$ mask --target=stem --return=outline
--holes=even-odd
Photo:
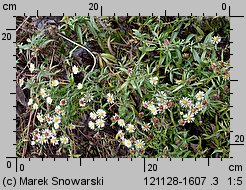
[[[90,73],[94,70],[96,63],[96,58],[89,49],[81,45],[76,42],[73,41],[62,34],[61,33],[57,33],[58,35],[70,42],[80,47],[85,50],[93,57],[94,63],[92,68],[90,72],[85,75],[84,80],[83,78],[82,84],[83,84],[89,73]]]

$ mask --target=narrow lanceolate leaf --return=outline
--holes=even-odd
[[[200,65],[201,61],[201,60],[196,50],[194,49],[192,49],[193,56],[194,60],[198,62]]]
[[[82,35],[81,27],[78,25],[76,25],[76,29],[75,27],[76,31],[80,44],[83,44]]]

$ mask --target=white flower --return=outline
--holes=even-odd
[[[36,141],[31,141],[31,145],[34,146],[36,143]]]
[[[53,137],[50,139],[50,142],[53,146],[58,144],[59,142],[55,136],[51,136]]]
[[[66,137],[63,136],[60,138],[60,142],[63,144],[67,144],[69,141],[70,140]]]
[[[46,100],[47,103],[50,104],[51,104],[53,100],[52,99],[51,97],[47,97]]]
[[[124,144],[127,148],[131,148],[132,146],[132,142],[130,140],[126,139],[125,138],[123,142]]]
[[[51,135],[54,136],[56,136],[57,135],[56,130],[57,129],[53,128],[52,129]]]
[[[213,36],[211,40],[212,44],[217,44],[221,41],[221,37],[217,36]]]
[[[150,125],[148,122],[147,124],[145,124],[141,126],[143,131],[149,131],[151,126]]]
[[[58,124],[61,123],[61,117],[59,115],[55,115],[53,118],[53,122]]]
[[[154,116],[155,115],[157,114],[157,108],[153,105],[149,107],[148,108]]]
[[[45,116],[45,119],[48,124],[51,124],[53,122],[53,118],[50,117],[49,114]]]
[[[186,108],[184,107],[189,107],[190,103],[191,105],[191,100],[190,102],[189,98],[187,98],[183,97],[180,101],[181,107]]]
[[[195,118],[194,119],[194,114],[190,112],[186,113],[188,114],[183,115],[184,120],[188,123],[192,123],[193,122]]]
[[[94,120],[98,119],[97,118],[97,114],[94,112],[90,112],[90,118]]]
[[[54,123],[54,127],[56,130],[59,129],[59,123]]]
[[[31,73],[35,70],[35,65],[32,63],[31,62],[29,69]]]
[[[122,130],[119,130],[118,133],[117,133],[115,138],[118,140],[118,138],[121,138],[119,139],[124,140],[124,134]]]
[[[145,142],[140,139],[141,140],[137,140],[136,139],[135,144],[136,149],[141,149],[145,146]]]
[[[83,86],[80,82],[79,84],[78,82],[77,89],[79,89],[79,90],[83,88]]]
[[[54,86],[54,87],[59,85],[59,81],[57,80],[52,80],[52,86]]]
[[[204,92],[200,91],[195,95],[195,96],[197,100],[201,100],[204,99]]]
[[[149,106],[149,105],[147,101],[143,101],[142,103],[144,108],[150,107]]]
[[[191,105],[190,108],[189,112],[195,115],[198,113],[198,109],[195,109],[197,108],[193,105]]]
[[[82,107],[84,107],[86,104],[84,97],[83,99],[82,97],[79,101],[79,105]]]
[[[40,113],[38,113],[37,116],[38,121],[41,123],[44,121],[43,115]]]
[[[124,119],[119,119],[118,121],[118,125],[122,127],[126,126],[125,125],[125,123]]]
[[[46,129],[42,131],[43,135],[48,139],[50,138],[52,134],[50,130],[48,129]]]
[[[28,107],[29,106],[33,104],[33,99],[29,99],[28,103]]]
[[[203,109],[203,105],[199,102],[198,101],[195,105],[195,108],[199,111],[201,111]]]
[[[113,117],[114,120],[117,121],[121,118],[119,116],[116,112],[115,115]]]
[[[152,77],[149,79],[151,84],[153,85],[157,85],[158,81],[158,77],[156,76],[157,77]]]
[[[127,131],[131,133],[135,131],[135,126],[131,124],[127,124],[126,129]]]
[[[47,94],[45,89],[43,88],[41,88],[40,91],[40,95],[44,98],[48,96],[48,94]]]
[[[84,95],[84,97],[86,102],[91,102],[93,99],[94,98],[93,95],[89,94],[88,94]],[[82,93],[81,92],[81,94],[82,94]]]
[[[95,128],[95,123],[91,121],[89,121],[88,126],[90,129],[94,130]]]
[[[37,110],[39,106],[37,105],[39,104],[35,103],[33,105],[33,109]]]
[[[41,136],[39,136],[38,141],[41,145],[46,144],[44,143],[48,143],[48,142],[47,138],[43,135]]]
[[[55,112],[56,114],[60,114],[61,112],[61,108],[58,104],[55,108]]]
[[[34,137],[35,136],[39,136],[39,129],[35,129],[33,132]]]
[[[20,79],[19,80],[19,86],[22,87],[24,83],[24,79],[22,78]]]
[[[78,67],[74,65],[72,68],[73,73],[76,74],[79,72]]]
[[[103,118],[106,116],[106,112],[102,109],[98,109],[96,113],[97,113],[98,117]]]
[[[70,131],[71,130],[76,128],[74,124],[71,123],[69,126]]]
[[[67,100],[63,99],[61,100],[60,101],[60,105],[62,106],[66,105],[66,101]]]
[[[107,96],[107,102],[111,104],[114,103],[114,99],[113,94],[108,93]]]
[[[97,119],[96,122],[97,127],[100,128],[104,127],[105,125],[105,121],[102,119]]]

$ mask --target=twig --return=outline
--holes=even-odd
[[[19,26],[16,30],[16,32],[20,29],[25,22],[31,17],[29,15]]]
[[[25,139],[26,138],[27,139],[29,135],[30,127],[31,119],[34,112],[32,110],[29,116],[29,119],[27,127],[27,131]],[[22,157],[23,158],[24,157],[26,153],[27,147],[28,142],[25,142],[25,147],[23,148]]]
[[[62,34],[58,33],[57,32],[58,35],[70,42],[82,48],[88,52],[93,58],[94,62],[93,66],[90,72],[89,73],[93,71],[96,64],[96,58],[92,53],[90,50],[85,47],[81,45],[76,42],[73,41]]]

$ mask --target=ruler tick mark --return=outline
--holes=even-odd
[[[144,172],[146,172],[146,161],[144,157]]]
[[[233,143],[229,145],[236,146],[234,145],[244,146],[244,143]]]

